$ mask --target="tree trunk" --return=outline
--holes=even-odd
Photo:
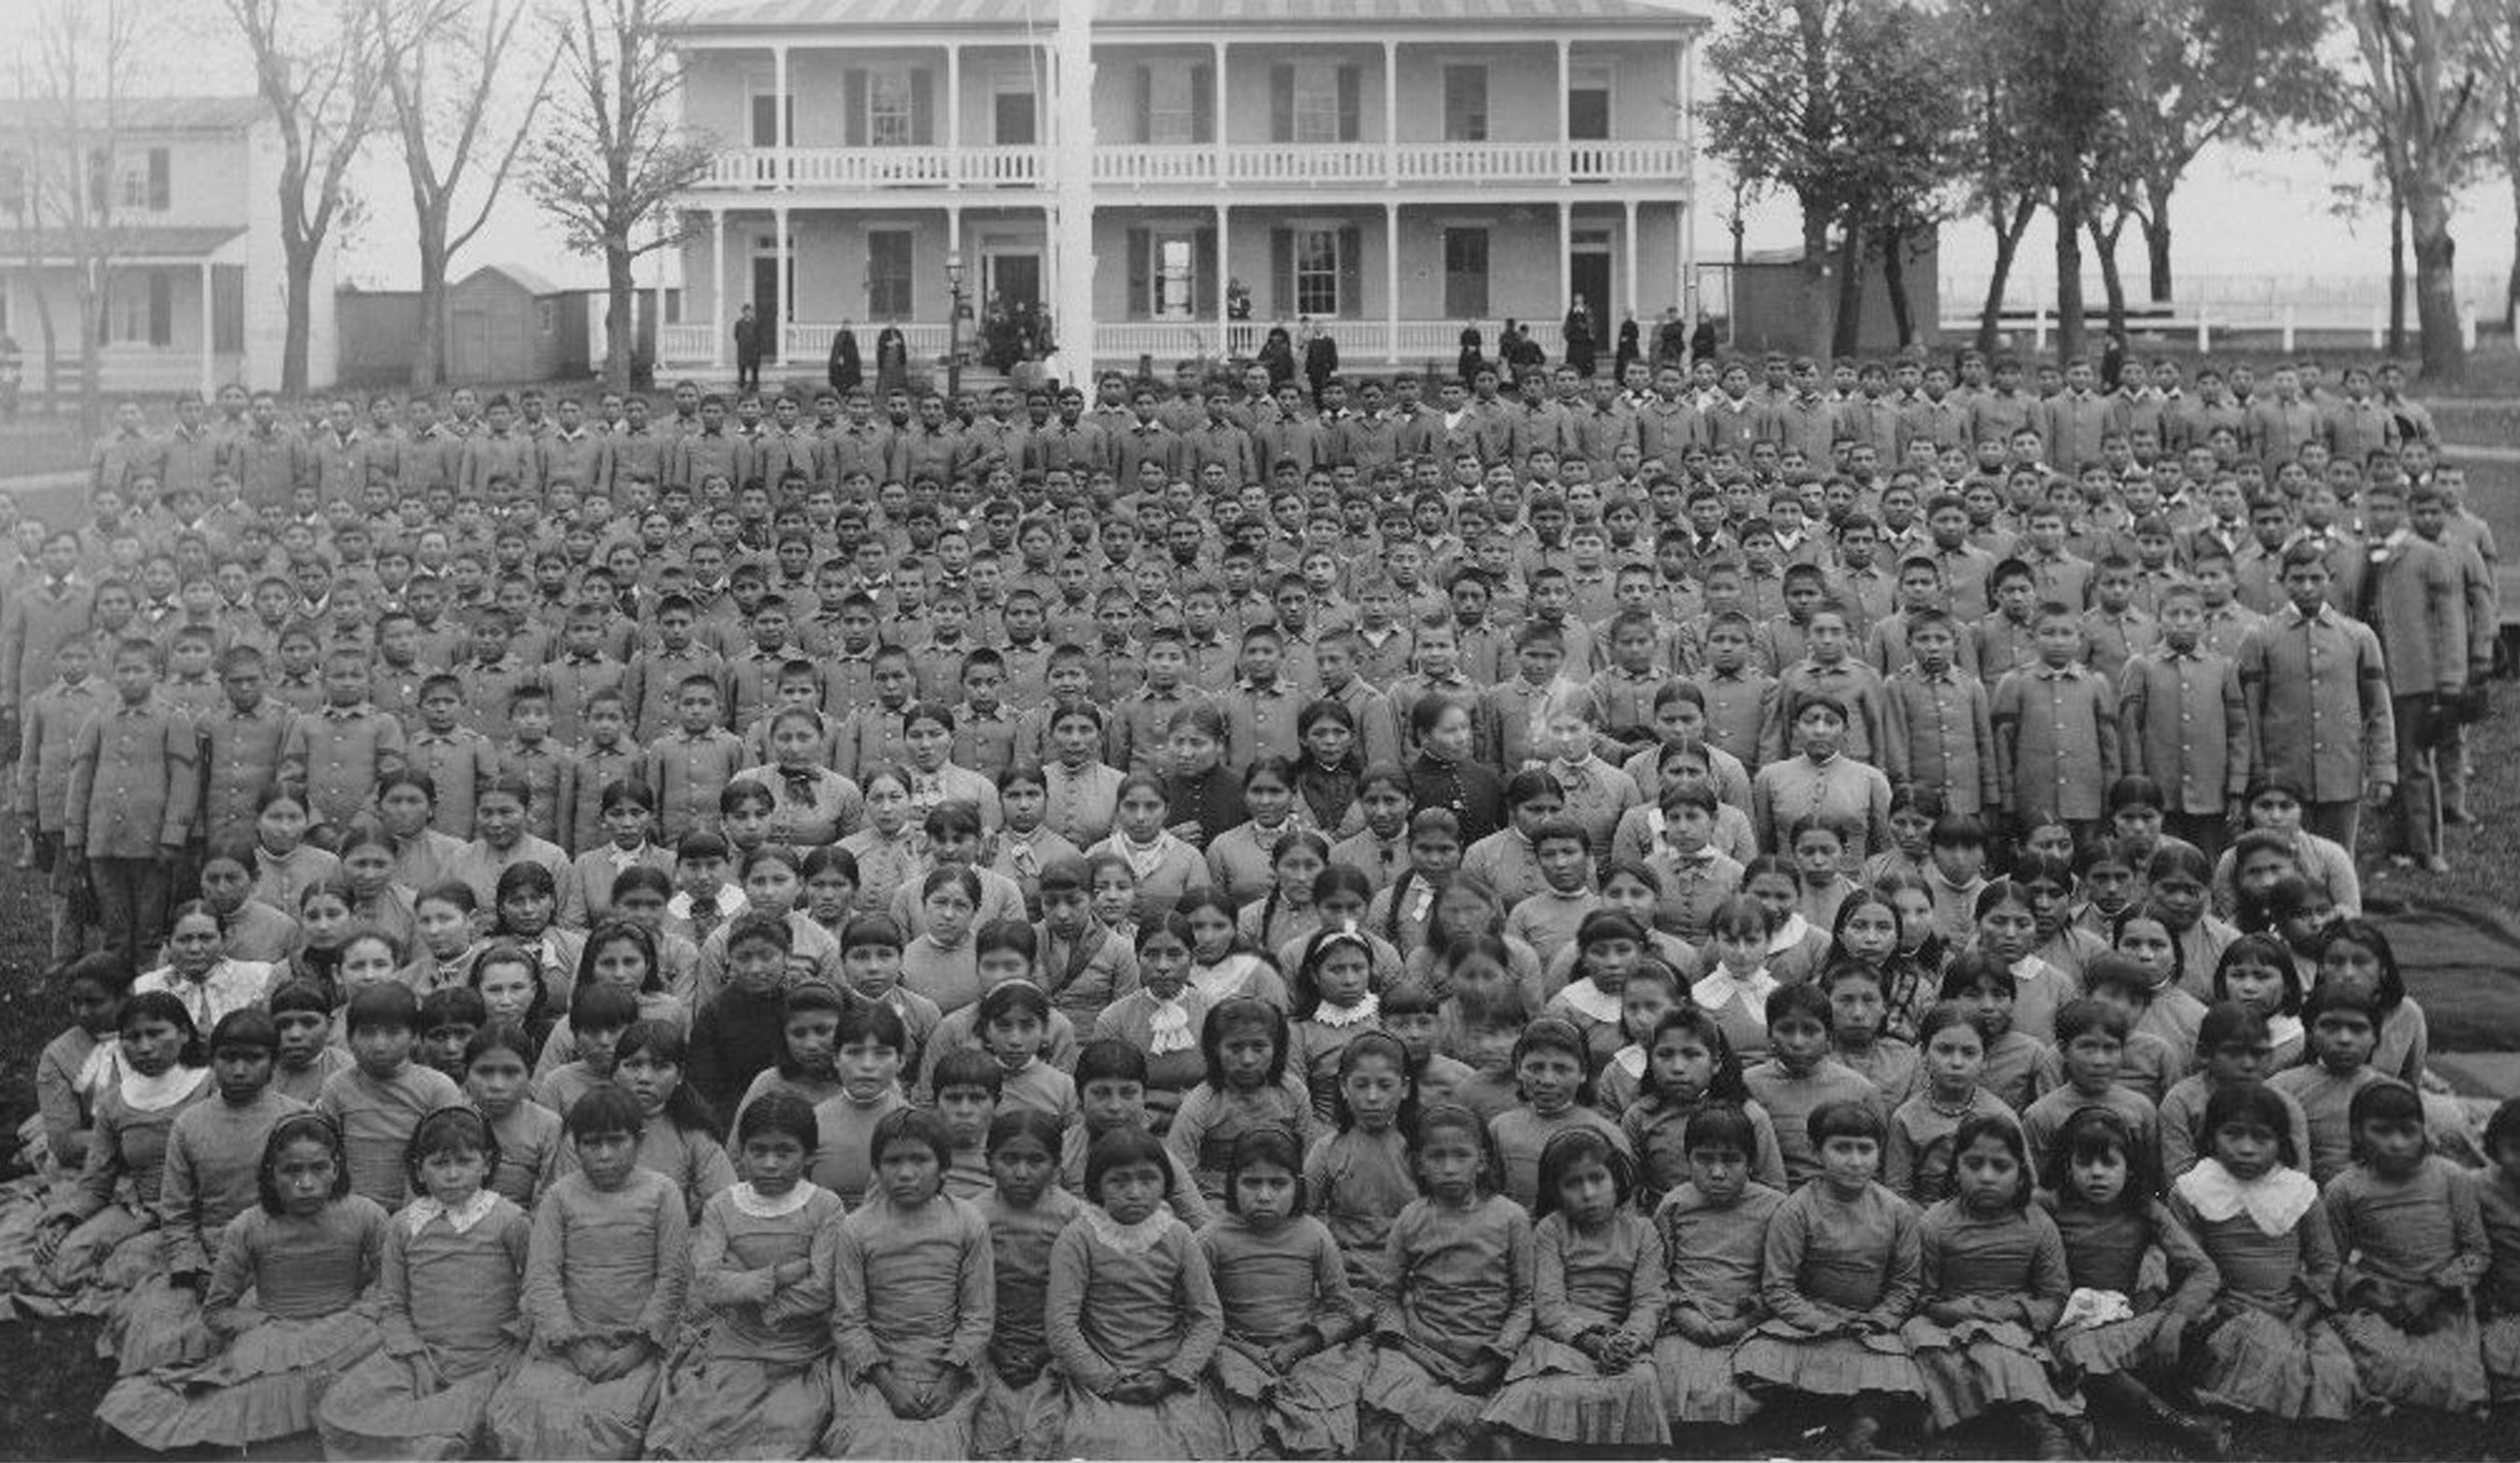
[[[1826,209],[1816,202],[1803,203],[1803,251],[1800,265],[1802,289],[1802,312],[1801,350],[1817,357],[1825,353],[1831,339],[1834,301],[1832,276],[1834,263],[1828,242],[1828,222]]]
[[[1999,210],[1993,217],[1997,248],[1986,297],[1982,307],[1976,348],[1982,354],[1992,357],[1997,350],[2001,332],[2001,314],[2009,274],[2028,224],[2035,212],[2035,201],[2025,199],[2017,203],[2008,221]]]
[[[2503,327],[2520,339],[2520,167],[2513,167],[2510,173],[2515,207],[2514,228],[2514,260],[2506,284],[2506,296]]]
[[[1837,296],[1834,325],[1830,340],[1830,357],[1839,360],[1851,359],[1860,353],[1864,298],[1866,292],[1866,254],[1864,233],[1860,225],[1849,223],[1837,251]]]
[[[2082,275],[2082,237],[2085,226],[2085,205],[2074,189],[2060,189],[2056,201],[2054,256],[2056,276],[2057,360],[2070,361],[2082,354],[2085,330]]]
[[[448,379],[445,338],[449,258],[443,243],[444,231],[442,221],[434,229],[424,215],[419,228],[420,270],[417,332],[413,343],[409,381],[414,388],[429,389]]]
[[[626,239],[607,239],[605,252],[608,283],[606,317],[607,344],[605,378],[608,388],[616,392],[630,389],[635,299],[631,252]]]
[[[81,437],[94,437],[102,433],[103,421],[101,379],[101,354],[105,339],[106,312],[111,301],[102,281],[83,284],[75,294],[79,316],[76,419]]]
[[[2416,273],[2415,287],[2423,380],[2429,384],[2453,384],[2464,380],[2468,357],[2461,332],[2454,270],[2455,244],[2451,231],[2451,202],[2448,190],[2423,182],[2408,201]]]
[[[287,291],[281,394],[285,396],[301,396],[308,390],[313,277],[320,243],[284,241]]]
[[[2393,178],[2391,185],[2390,261],[2388,281],[2388,315],[2387,351],[2393,357],[2403,356],[2406,348],[2406,312],[2408,289],[2406,216],[2405,199]]]
[[[34,300],[42,344],[44,411],[48,417],[58,416],[61,402],[59,333],[48,294],[41,289],[39,280],[31,271],[28,278],[30,293]]]
[[[2128,215],[2121,211],[2109,227],[2103,229],[2095,217],[2089,221],[2089,230],[2100,267],[2107,313],[2107,328],[2112,338],[2122,338],[2126,329],[2127,302],[2124,280],[2117,258],[2117,250]]]
[[[2167,186],[2147,185],[2147,210],[2139,219],[2148,260],[2148,297],[2153,304],[2167,303],[2173,299],[2172,241],[2173,231],[2170,219],[2171,191]]]
[[[1894,325],[1898,346],[1903,350],[1914,343],[1916,333],[1912,304],[1905,271],[1907,248],[1903,232],[1895,229],[1885,232],[1880,244],[1883,276]]]

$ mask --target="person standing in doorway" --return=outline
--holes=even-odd
[[[742,306],[734,328],[738,372],[738,391],[759,389],[762,353],[759,323],[753,304],[747,303]]]

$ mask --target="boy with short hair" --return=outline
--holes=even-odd
[[[369,701],[370,657],[363,651],[338,648],[327,659],[324,671],[327,705],[319,714],[295,718],[283,743],[280,773],[281,783],[298,791],[315,825],[338,830],[371,806],[377,782],[405,765],[405,736],[398,720],[375,708]]]
[[[1904,640],[1913,659],[1898,669],[1884,686],[1884,742],[1882,765],[1897,791],[1937,794],[1947,810],[1977,815],[1996,804],[1999,793],[1989,693],[1979,678],[1953,663],[1958,628],[1944,612],[1927,608],[1909,615]]]
[[[2042,815],[2057,817],[2073,828],[2078,844],[2096,833],[2105,791],[2122,772],[2115,690],[2082,663],[2084,639],[2076,613],[2069,607],[2052,603],[2040,607],[2036,619],[2037,665],[2008,672],[1994,691],[1989,709],[1995,737],[2000,808],[2023,827]]]
[[[644,782],[656,793],[662,840],[672,843],[693,832],[714,833],[718,825],[717,807],[722,791],[745,765],[742,741],[719,723],[721,695],[717,681],[708,675],[692,675],[683,681],[679,703],[680,725],[649,743]]]
[[[2237,666],[2251,730],[2250,766],[2256,777],[2281,779],[2301,791],[2306,830],[2354,848],[2363,799],[2384,803],[2393,792],[2398,757],[2388,674],[2377,638],[2367,625],[2344,616],[2326,603],[2332,579],[2324,551],[2306,541],[2282,553],[2282,583],[2288,602],[2243,639]]]
[[[553,717],[550,693],[539,683],[528,683],[513,693],[508,711],[514,735],[498,751],[501,774],[521,778],[529,788],[526,823],[527,835],[558,846],[563,837],[563,822],[570,794],[570,758],[552,737]]]
[[[2167,831],[2216,858],[2235,822],[2251,774],[2247,709],[2235,665],[2204,643],[2205,611],[2197,587],[2178,584],[2165,593],[2161,608],[2162,642],[2131,659],[2118,676],[2118,714],[2129,774],[2151,779],[2164,790]]]

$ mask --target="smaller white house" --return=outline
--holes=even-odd
[[[108,392],[163,392],[195,388],[207,395],[231,382],[259,389],[280,386],[287,300],[278,185],[282,146],[261,102],[251,97],[147,97],[119,99],[111,137],[101,131],[90,148],[88,231],[109,239],[110,276],[102,380]],[[74,251],[61,208],[42,196],[63,169],[48,160],[39,167],[24,155],[30,135],[55,140],[45,119],[28,117],[29,102],[0,102],[0,330],[17,343],[30,388],[43,372],[40,300],[51,307],[64,375],[76,370],[75,296],[69,259]],[[329,245],[312,279],[308,365],[310,388],[333,384],[337,365],[334,258]]]

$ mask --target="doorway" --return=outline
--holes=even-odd
[[[1009,310],[1038,309],[1042,302],[1042,263],[1040,253],[1031,251],[987,252],[983,257],[983,299],[996,301]]]
[[[783,323],[781,258],[775,253],[762,253],[752,260],[752,297],[762,356],[766,360],[779,360]]]
[[[1571,310],[1575,297],[1582,297],[1590,309],[1597,339],[1605,343],[1612,338],[1611,283],[1611,257],[1606,248],[1597,248],[1578,244],[1568,258],[1568,297],[1563,306]]]

